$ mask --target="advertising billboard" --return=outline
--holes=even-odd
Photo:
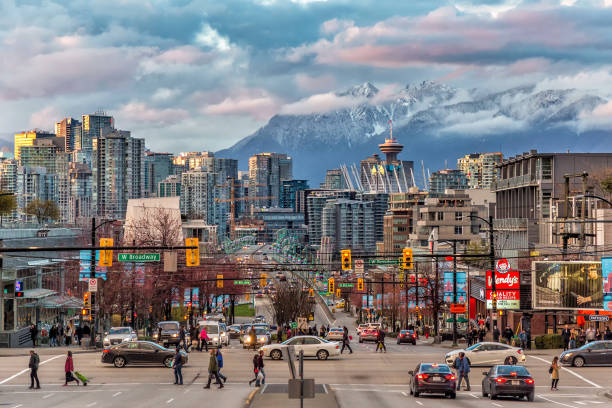
[[[454,296],[454,272],[450,271],[444,271],[443,275],[444,277],[443,285],[444,291],[444,302],[449,303],[464,303],[468,300],[466,294],[467,290],[466,273],[459,271],[456,272],[457,278],[457,298],[453,300]]]
[[[605,257],[601,259],[602,265],[602,273],[603,277],[602,284],[604,293],[603,294],[603,306],[604,310],[608,311],[612,311],[612,257]]]
[[[502,272],[498,269],[494,274],[495,278],[495,290],[497,302],[496,309],[501,310],[515,309],[516,310],[520,309],[520,284],[519,273],[520,272],[506,269],[506,272]],[[487,271],[486,276],[486,305],[487,309],[492,309],[492,303],[493,295],[492,286],[493,274],[491,271]]]
[[[570,261],[566,262],[544,261],[535,261],[532,268],[532,285],[533,305],[534,309],[597,310],[603,310],[604,304],[604,289],[602,273],[602,264],[598,262]]]

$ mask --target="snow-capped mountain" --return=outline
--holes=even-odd
[[[607,102],[606,98],[595,93],[569,89],[539,89],[535,86],[513,88],[502,92],[488,93],[478,90],[457,89],[440,83],[427,81],[416,84],[409,84],[392,96],[384,97],[374,85],[367,82],[335,94],[341,98],[349,98],[349,107],[322,113],[295,115],[275,115],[264,127],[230,147],[217,153],[222,156],[238,158],[241,164],[246,163],[249,156],[263,151],[289,153],[293,158],[295,178],[307,178],[313,187],[323,180],[326,169],[338,168],[341,164],[357,162],[379,151],[377,146],[389,135],[388,121],[393,120],[394,135],[405,147],[399,158],[406,160],[423,161],[432,171],[442,168],[445,160],[454,168],[457,158],[467,153],[490,151],[502,151],[506,156],[533,149],[552,151],[599,151],[612,148],[612,139],[606,129],[579,132],[581,121],[598,106]]]

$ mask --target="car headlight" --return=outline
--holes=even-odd
[[[262,336],[262,337],[259,338],[260,343],[261,342],[265,342],[266,340],[266,338]]]
[[[104,342],[109,342],[109,338],[107,337],[105,337],[104,340]]]
[[[213,341],[218,341],[219,338],[217,337],[213,337]]]
[[[564,355],[563,358],[564,359],[566,359],[572,356],[574,354],[572,353],[568,353]]]
[[[158,334],[154,334],[153,337],[153,338],[157,339],[159,335]]]
[[[172,337],[178,337],[178,334],[174,333],[176,334],[172,334]]]

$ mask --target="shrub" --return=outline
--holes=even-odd
[[[557,334],[548,334],[535,337],[535,345],[537,349],[551,349],[562,348],[564,343],[563,344],[563,339],[561,335]]]

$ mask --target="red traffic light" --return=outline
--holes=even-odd
[[[24,292],[20,291],[21,292],[15,292],[15,297],[18,298],[23,298],[24,296]]]

